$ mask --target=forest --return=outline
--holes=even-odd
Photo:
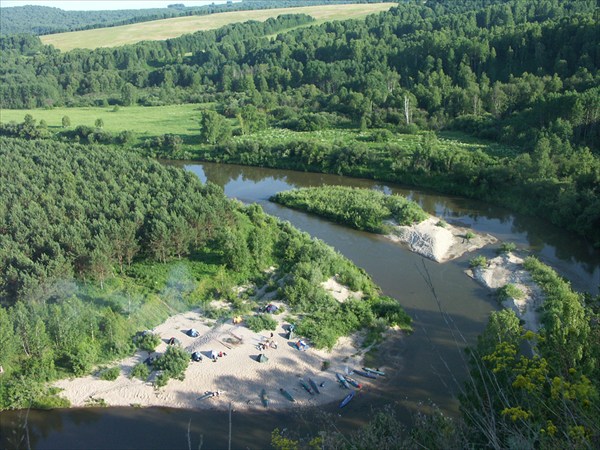
[[[202,307],[208,317],[252,316],[258,305],[249,298],[239,298],[233,287],[250,282],[261,286],[268,281],[264,271],[274,265],[282,278],[278,293],[292,311],[302,315],[296,330],[318,347],[332,347],[339,337],[366,328],[374,341],[390,325],[409,330],[411,321],[396,300],[381,295],[369,276],[330,247],[265,214],[257,205],[244,206],[226,198],[221,189],[211,184],[203,185],[194,174],[104,146],[85,146],[48,141],[0,138],[0,183],[4,188],[0,204],[0,337],[3,343],[0,364],[4,371],[0,380],[0,409],[66,406],[44,383],[60,377],[85,375],[95,366],[132,353],[136,332],[155,326],[174,312]],[[342,283],[365,294],[363,299],[339,303],[319,285],[335,274]],[[227,310],[212,310],[208,303],[215,298],[226,299],[231,306]]]
[[[66,115],[59,131],[27,114],[22,122],[1,123],[0,138],[0,338],[4,344],[0,359],[0,409],[64,406],[44,382],[83,373],[133,351],[133,333],[157,324],[171,313],[202,305],[211,316],[223,314],[206,306],[215,296],[228,298],[231,313],[248,314],[255,305],[234,295],[234,285],[266,282],[263,269],[274,264],[285,278],[279,291],[293,310],[307,313],[297,330],[321,347],[331,347],[337,338],[365,326],[375,337],[390,324],[410,329],[410,319],[394,300],[381,295],[367,274],[324,244],[268,216],[256,205],[245,206],[227,199],[217,186],[201,184],[194,175],[159,164],[151,157],[186,158],[322,172],[392,181],[480,199],[539,216],[585,237],[591,245],[600,246],[600,27],[596,0],[431,0],[402,2],[387,12],[359,20],[313,24],[311,17],[284,15],[263,23],[249,22],[171,39],[107,49],[60,52],[30,35],[0,36],[0,102],[3,108],[20,109],[97,106],[116,107],[199,104],[197,141],[170,133],[138,141],[133,130],[105,131],[100,117],[94,125],[71,127]],[[470,373],[460,399],[460,417],[452,420],[440,414],[419,417],[411,431],[406,431],[392,413],[376,413],[368,425],[351,436],[354,448],[484,448],[597,448],[599,440],[599,299],[577,293],[550,268],[530,256],[524,264],[546,296],[540,333],[525,331],[512,311],[493,312],[485,331],[469,353]],[[335,274],[352,289],[365,291],[367,301],[338,304],[319,287],[320,282]],[[348,438],[331,429],[322,444],[334,448],[348,446]],[[274,448],[297,448],[300,443],[274,431]],[[283,130],[295,133],[291,139],[263,138]],[[460,140],[501,144],[476,148],[461,144]],[[341,139],[350,129],[357,134],[352,143]],[[339,136],[322,140],[319,132],[330,132]]]
[[[261,23],[235,24],[216,30],[158,42],[146,42],[112,49],[78,50],[62,53],[42,45],[36,37],[16,36],[0,38],[3,59],[0,75],[0,99],[5,108],[140,104],[154,106],[184,102],[211,104],[212,117],[202,118],[205,128],[197,144],[213,144],[212,151],[198,151],[196,157],[211,160],[339,173],[351,176],[360,171],[370,177],[434,188],[446,192],[484,199],[541,217],[586,237],[592,245],[600,245],[599,163],[600,111],[598,73],[599,58],[597,8],[595,1],[438,1],[426,3],[408,2],[367,19],[333,22],[296,29],[297,25],[310,23],[310,17],[284,16]],[[298,153],[305,153],[303,142],[256,146],[251,135],[268,127],[305,131],[354,127],[364,130],[384,130],[373,139],[386,139],[386,133],[415,133],[427,131],[451,130],[517,147],[518,151],[505,155],[447,151],[428,138],[418,150],[390,146],[381,152],[339,147],[334,141],[309,152],[308,165]],[[248,138],[244,144],[227,142],[233,132]]]

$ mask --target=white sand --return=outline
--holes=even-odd
[[[415,225],[407,226],[394,225],[394,231],[386,236],[396,242],[401,242],[407,244],[410,250],[437,262],[445,262],[459,257],[466,252],[470,252],[489,244],[497,242],[497,239],[491,235],[475,233],[472,229],[447,224],[443,227],[436,224],[441,220],[433,216]],[[476,235],[468,240],[464,237],[468,231]]]
[[[530,274],[523,267],[523,259],[511,253],[508,253],[489,260],[486,268],[479,267],[467,270],[467,274],[485,286],[491,289],[497,289],[509,284],[513,284],[525,294],[522,299],[508,299],[503,302],[503,306],[514,310],[519,318],[523,320],[525,328],[532,331],[537,332],[540,326],[539,317],[537,310],[543,301],[543,295],[541,290],[538,285],[534,282]]]
[[[116,381],[105,381],[93,376],[59,381],[54,385],[64,390],[60,394],[69,400],[73,406],[85,406],[92,400],[103,400],[108,406],[163,406],[183,408],[226,408],[230,401],[235,409],[264,409],[259,396],[263,388],[267,391],[270,401],[270,407],[275,409],[321,404],[342,400],[349,391],[340,387],[334,374],[360,367],[365,349],[358,350],[357,336],[341,338],[331,352],[310,348],[306,351],[298,351],[293,344],[297,338],[287,342],[284,317],[286,313],[271,316],[279,322],[273,337],[278,349],[257,350],[257,344],[270,337],[270,332],[254,333],[242,324],[235,325],[230,322],[215,326],[213,321],[204,318],[199,311],[192,311],[173,316],[153,330],[165,341],[174,336],[188,352],[202,351],[203,362],[191,362],[186,372],[184,381],[170,380],[166,387],[156,390],[151,383],[155,371],[148,382],[127,377],[133,366],[148,357],[148,352],[139,351],[133,356],[119,362],[121,374]],[[318,384],[325,382],[325,386],[320,388],[321,394],[310,395],[299,385],[299,377],[308,382],[309,376]],[[227,352],[214,363],[207,357],[211,350]],[[197,399],[207,391],[223,391],[220,396],[201,400]],[[279,388],[287,389],[297,401],[292,403],[281,395]],[[192,339],[185,332],[194,327],[201,335]],[[260,353],[265,353],[269,359],[267,363],[258,363],[256,359]],[[155,354],[162,354],[168,346],[163,341],[156,350]],[[368,385],[376,381],[353,376],[361,383]],[[330,368],[325,371],[320,370],[324,361],[330,362]],[[346,295],[358,295],[348,291]]]

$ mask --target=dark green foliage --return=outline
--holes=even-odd
[[[161,342],[161,337],[149,331],[145,331],[139,336],[135,340],[136,345],[142,350],[149,352],[153,352],[156,348]]]
[[[273,318],[268,315],[264,314],[259,314],[245,318],[245,321],[248,328],[257,333],[258,333],[264,330],[269,330],[273,331],[276,329],[277,323]]]
[[[159,357],[154,366],[155,369],[163,371],[161,375],[167,378],[171,378],[183,380],[187,368],[189,364],[190,356],[184,349],[176,345],[168,347],[165,353]]]
[[[137,363],[132,369],[130,374],[130,378],[137,378],[143,381],[147,380],[150,374],[150,370],[146,364],[142,363]]]
[[[113,367],[111,368],[105,369],[100,372],[99,377],[100,379],[108,381],[113,381],[117,379],[120,374],[120,368],[118,367]]]
[[[324,187],[299,189],[291,191],[281,192],[272,197],[271,200],[293,208],[300,209],[320,215],[340,223],[346,224],[358,229],[376,232],[383,232],[385,219],[392,219],[398,223],[404,225],[421,222],[428,217],[418,204],[396,195],[386,195],[378,191],[340,186],[326,186]]]
[[[488,261],[486,257],[482,255],[479,255],[469,260],[469,266],[472,268],[477,268],[475,267],[483,268],[487,267]]]

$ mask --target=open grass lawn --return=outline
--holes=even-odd
[[[207,105],[195,104],[183,104],[154,107],[145,107],[141,106],[119,107],[118,111],[114,111],[112,106],[102,107],[57,108],[51,109],[17,110],[8,110],[4,109],[0,111],[0,121],[6,123],[11,121],[22,122],[25,115],[30,113],[36,121],[45,120],[52,131],[62,131],[62,116],[68,116],[71,121],[71,129],[79,125],[94,126],[96,119],[102,119],[104,123],[103,129],[112,132],[118,132],[126,130],[134,131],[139,138],[143,139],[147,137],[170,133],[180,135],[187,141],[191,138],[198,136],[200,132],[199,125],[201,111]]]
[[[396,3],[374,3],[369,4],[323,5],[317,6],[228,12],[202,16],[190,16],[166,19],[121,26],[47,35],[39,37],[45,45],[51,44],[62,51],[66,51],[78,48],[85,48],[92,49],[100,47],[113,47],[131,44],[144,40],[163,40],[180,36],[184,34],[204,30],[216,29],[231,23],[242,22],[250,20],[263,21],[282,14],[306,14],[315,18],[319,23],[327,21],[361,18],[373,13],[389,10]]]

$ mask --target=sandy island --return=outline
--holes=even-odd
[[[477,267],[467,270],[466,273],[483,285],[490,289],[498,289],[510,283],[514,285],[523,293],[523,297],[519,299],[509,299],[502,302],[502,305],[506,308],[514,310],[517,315],[523,322],[524,328],[536,332],[540,329],[540,322],[538,310],[544,299],[541,289],[535,282],[528,271],[523,268],[523,259],[511,253],[507,253],[496,257],[488,261],[487,268]]]
[[[442,221],[433,216],[417,224],[409,226],[401,226],[393,223],[393,232],[385,236],[389,239],[406,244],[412,251],[440,263],[448,261],[459,257],[465,253],[470,252],[498,241],[495,237],[489,234],[476,233],[471,229],[444,223],[443,227],[438,224]],[[468,232],[475,236],[467,237]]]
[[[191,311],[172,316],[152,331],[164,340],[157,348],[155,354],[161,354],[167,349],[167,341],[174,336],[188,352],[200,351],[204,359],[199,362],[191,362],[186,372],[184,381],[169,380],[167,386],[156,390],[152,384],[155,371],[146,382],[136,378],[130,379],[128,375],[133,367],[148,357],[148,352],[139,351],[134,355],[118,362],[122,374],[114,381],[106,381],[93,376],[58,381],[53,385],[62,389],[60,395],[66,398],[76,407],[87,406],[101,401],[108,406],[161,406],[194,409],[227,408],[230,402],[235,409],[264,409],[260,395],[263,388],[267,392],[270,402],[269,408],[279,409],[302,406],[312,406],[341,401],[349,392],[336,381],[336,372],[345,373],[361,366],[365,349],[360,349],[358,336],[341,338],[331,352],[310,347],[307,351],[298,351],[294,345],[298,338],[287,341],[287,313],[271,316],[279,322],[273,338],[278,347],[259,351],[258,344],[270,339],[270,332],[255,333],[241,324],[234,325],[231,321],[219,324],[202,316],[201,311]],[[360,296],[331,279],[323,285],[341,302],[350,295]],[[320,389],[321,394],[309,395],[300,384],[300,377],[306,381],[311,377],[318,385],[325,384]],[[198,398],[207,391],[221,391],[221,396],[202,399]],[[279,391],[283,387],[295,397],[295,403],[290,402]],[[211,350],[227,353],[213,362],[209,358]],[[378,381],[352,376],[365,387]],[[186,334],[191,327],[199,331],[199,337],[193,338]],[[257,358],[263,352],[269,359],[264,363],[258,363]],[[328,370],[321,370],[324,361],[329,363]]]

